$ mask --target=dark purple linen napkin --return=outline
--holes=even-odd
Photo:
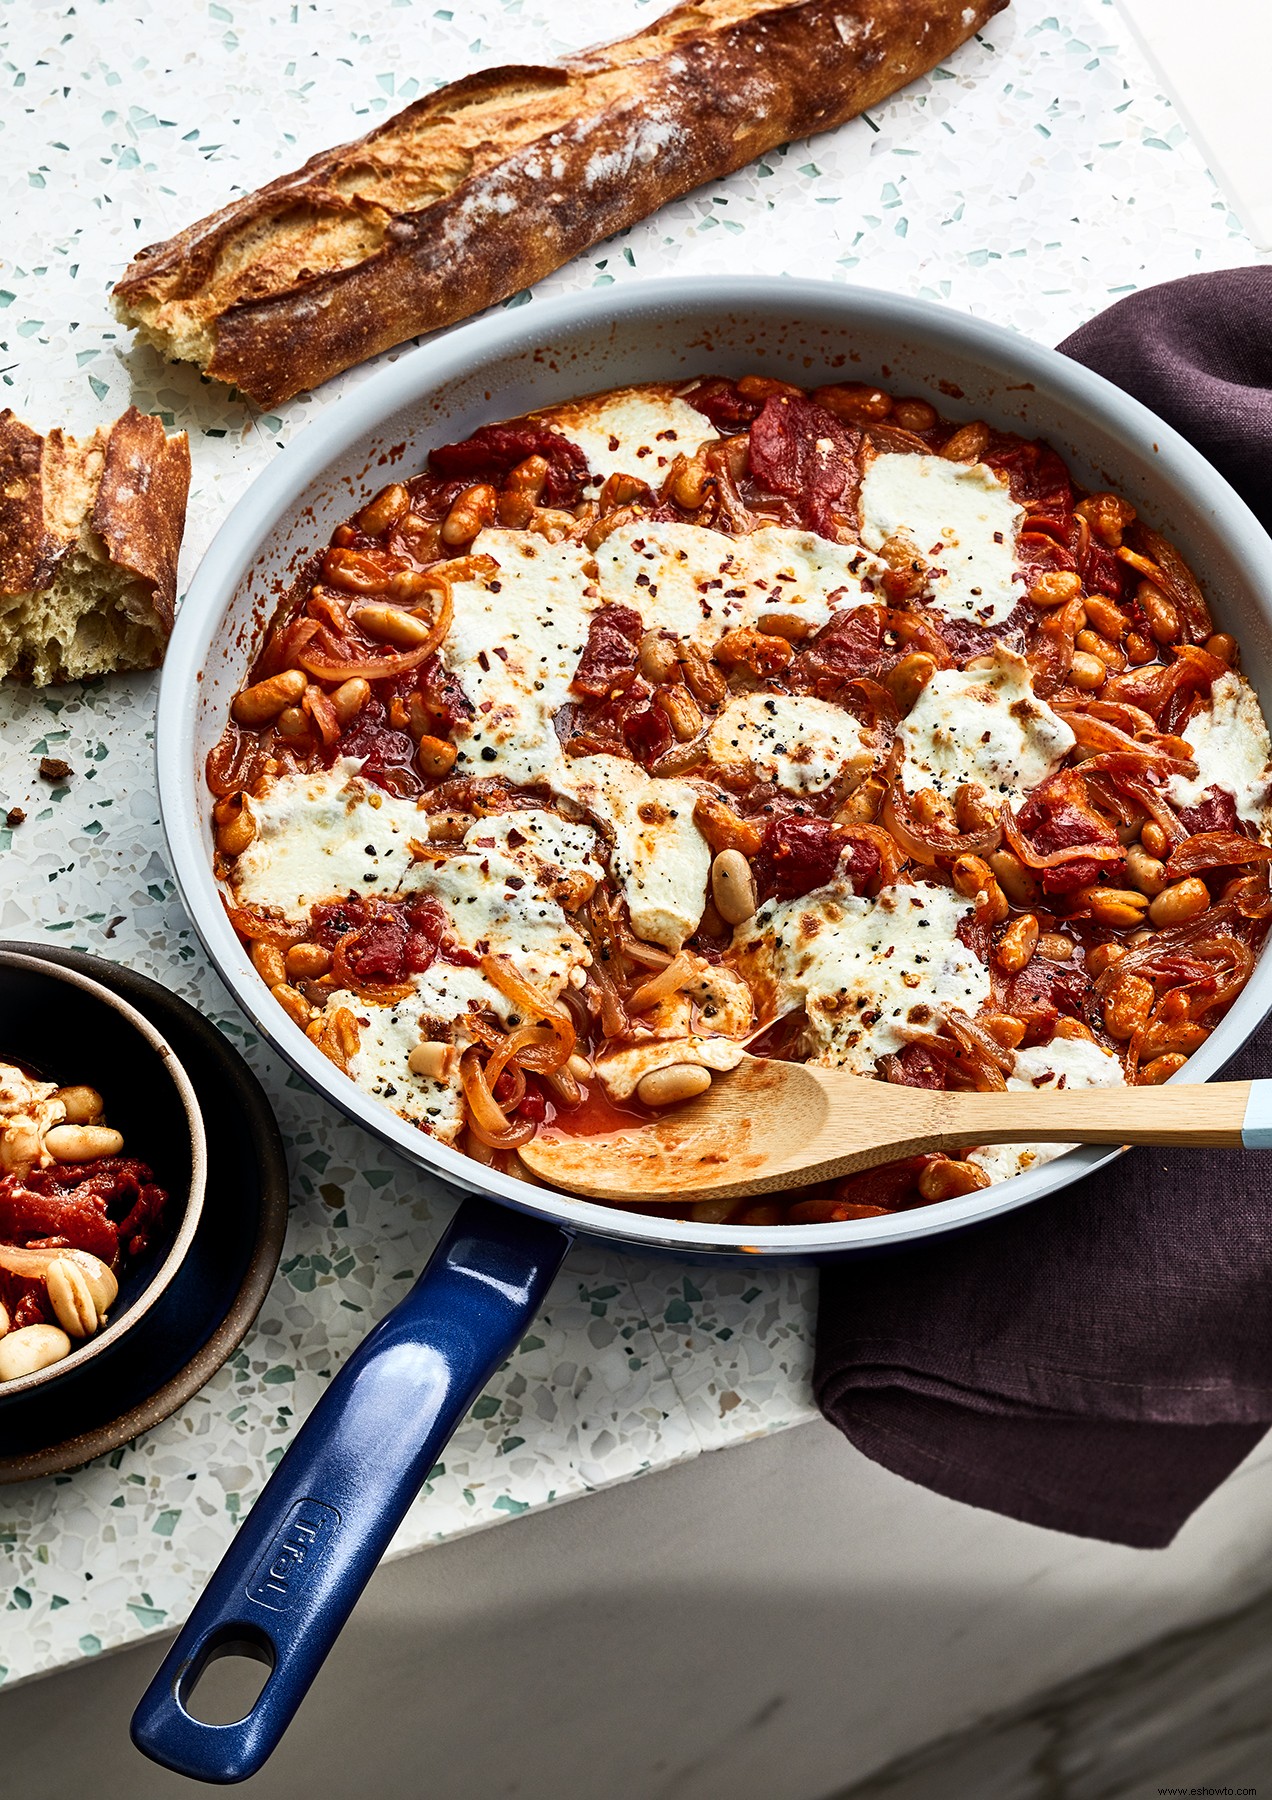
[[[1272,532],[1272,265],[1188,277],[1132,294],[1087,323],[1057,348],[1123,388],[1175,427],[1220,470],[1268,529]]]
[[[828,1267],[823,1271],[813,1386],[822,1411],[861,1451],[890,1470],[947,1496],[1051,1529],[1147,1548],[1162,1547],[1250,1451],[1272,1421],[1272,1158],[1259,1153],[1141,1150],[1124,1156],[1107,1171],[1000,1220],[923,1246]],[[1172,282],[1129,297],[1083,327],[1059,347],[1143,400],[1201,449],[1272,528],[1272,268],[1246,268]],[[1272,1073],[1272,1022],[1224,1072],[1235,1079]]]

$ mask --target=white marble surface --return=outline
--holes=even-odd
[[[27,808],[28,822],[0,839],[0,933],[102,952],[171,981],[241,1044],[273,1093],[294,1160],[294,1208],[282,1268],[256,1328],[232,1363],[178,1415],[125,1450],[68,1478],[0,1489],[0,1681],[9,1682],[137,1640],[179,1621],[329,1370],[421,1266],[452,1203],[299,1088],[245,1030],[196,947],[167,876],[149,772],[150,679],[132,677],[87,688],[0,695],[0,800]],[[0,139],[16,205],[0,247],[0,398],[36,425],[91,426],[135,401],[190,430],[196,464],[184,568],[191,568],[228,505],[317,409],[335,403],[365,370],[267,416],[131,344],[110,319],[107,290],[131,252],[341,136],[353,136],[419,91],[486,62],[533,59],[638,25],[651,10],[630,0],[599,0],[583,34],[563,0],[479,0],[437,9],[424,0],[364,0],[354,16],[336,4],[107,2],[6,9],[2,21]],[[888,287],[961,307],[1050,342],[1134,286],[1253,259],[1253,249],[1109,3],[1071,0],[1061,20],[1037,0],[1020,0],[947,67],[835,135],[796,145],[665,211],[550,278],[540,293],[679,272],[773,270]],[[475,1407],[395,1543],[404,1551],[808,1418],[814,1277],[782,1268],[715,1271],[641,1260],[589,1245],[571,1256],[539,1325]],[[63,793],[36,780],[35,763],[47,751],[78,771]]]

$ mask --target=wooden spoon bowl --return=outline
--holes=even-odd
[[[743,1196],[798,1188],[925,1152],[960,1151],[974,1145],[1017,1142],[1272,1147],[1272,1081],[1041,1091],[951,1092],[894,1085],[834,1069],[747,1056],[733,1073],[717,1078],[707,1093],[629,1130],[582,1136],[550,1127],[522,1146],[517,1154],[536,1177],[558,1188],[625,1206]]]

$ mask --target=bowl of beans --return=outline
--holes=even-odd
[[[203,1204],[206,1167],[204,1131],[195,1089],[171,1047],[142,1014],[100,982],[36,958],[0,948],[0,1404],[107,1352],[152,1306],[176,1275],[193,1240]]]

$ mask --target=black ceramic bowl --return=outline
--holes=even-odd
[[[61,1085],[88,1084],[103,1094],[108,1120],[124,1137],[125,1153],[149,1163],[169,1197],[161,1228],[143,1254],[117,1271],[121,1288],[105,1328],[77,1345],[67,1357],[36,1372],[0,1384],[0,1404],[77,1369],[115,1343],[137,1323],[172,1281],[193,1241],[203,1203],[206,1175],[206,1148],[203,1123],[194,1090],[178,1057],[160,1033],[129,1003],[79,972],[0,947],[0,1060],[16,1062]]]

